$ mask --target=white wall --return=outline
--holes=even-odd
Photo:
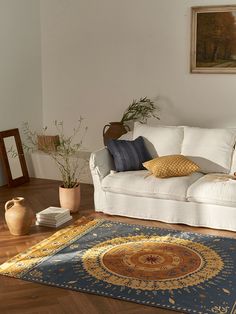
[[[37,129],[42,127],[42,106],[41,61],[40,24],[40,17],[39,0],[0,0],[0,92],[0,131],[12,128],[21,127],[22,122],[27,121]],[[3,177],[0,174],[0,183]]]
[[[62,179],[61,175],[58,168],[57,168],[53,159],[49,156],[48,155],[38,151],[39,152],[33,152],[31,155],[32,159],[31,157],[32,168],[34,169],[34,173],[33,177],[40,178],[57,180],[61,181]],[[89,167],[89,154],[81,154],[79,160],[78,178],[81,183],[87,183],[91,184],[92,183],[92,179]]]
[[[144,96],[154,98],[160,96],[162,123],[173,124],[184,124],[204,126],[236,126],[235,92],[236,74],[190,74],[189,69],[190,33],[190,7],[198,5],[234,4],[235,0],[99,0],[0,0],[0,41],[1,45],[0,56],[0,125],[1,130],[20,126],[22,121],[28,120],[37,130],[43,125],[50,125],[54,119],[64,120],[66,131],[71,130],[81,114],[86,117],[89,128],[85,143],[87,150],[91,151],[102,146],[102,128],[107,122],[119,120],[124,110],[133,98]]]
[[[207,126],[236,125],[235,87],[236,83],[236,74],[190,74],[189,68],[190,34],[190,7],[197,5],[211,5],[236,3],[235,1],[203,0],[89,0],[41,0],[42,63],[43,99],[43,108],[44,124],[50,124],[53,119],[63,119],[68,125],[68,129],[76,120],[80,114],[86,117],[89,128],[86,144],[88,150],[93,150],[102,146],[102,128],[107,122],[119,120],[123,111],[133,98],[147,95],[154,98],[159,95],[162,108],[162,123]]]
[[[0,53],[0,126],[1,130],[11,128],[20,127],[23,121],[28,121],[33,124],[36,128],[42,125],[42,109],[41,66],[40,20],[39,7],[39,0],[0,0],[0,44],[1,48]]]

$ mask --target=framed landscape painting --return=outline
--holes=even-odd
[[[193,7],[192,10],[191,55],[191,73],[236,73],[236,5],[228,5],[226,6],[215,6]]]

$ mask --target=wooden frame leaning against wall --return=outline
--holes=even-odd
[[[2,163],[8,186],[13,187],[24,183],[29,181],[29,176],[25,159],[21,141],[19,131],[16,127],[16,129],[12,129],[0,132],[0,154]]]

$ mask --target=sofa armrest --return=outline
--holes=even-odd
[[[110,171],[115,169],[113,159],[108,150],[105,146],[104,148],[101,149],[92,153],[91,152],[90,161],[90,168],[92,175],[98,175],[100,180],[101,180],[110,173]]]

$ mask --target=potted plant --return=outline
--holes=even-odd
[[[123,134],[127,133],[130,129],[126,122],[133,121],[138,121],[145,124],[148,118],[153,118],[160,119],[156,112],[160,109],[154,104],[155,103],[146,97],[144,97],[137,100],[133,100],[133,101],[128,107],[125,111],[123,115],[121,120],[118,122],[110,122],[109,124],[105,125],[103,129],[103,133],[104,145],[106,145],[109,139],[114,139],[118,138]]]
[[[85,134],[87,131],[87,127],[82,127],[83,118],[80,117],[78,124],[73,130],[72,134],[69,136],[65,135],[63,121],[54,121],[54,126],[58,134],[55,136],[51,136],[51,138],[55,138],[55,142],[53,144],[51,139],[49,142],[48,139],[43,141],[43,149],[42,146],[42,135],[40,135],[36,132],[31,130],[28,123],[24,123],[23,127],[23,131],[25,139],[24,148],[29,151],[37,150],[38,146],[53,159],[60,172],[62,180],[62,184],[59,188],[59,198],[61,207],[70,209],[71,213],[74,213],[78,211],[80,204],[80,186],[78,178],[81,170],[79,172],[79,152],[82,151],[82,145]],[[46,126],[43,133],[47,130]],[[40,145],[38,144],[40,139]]]

